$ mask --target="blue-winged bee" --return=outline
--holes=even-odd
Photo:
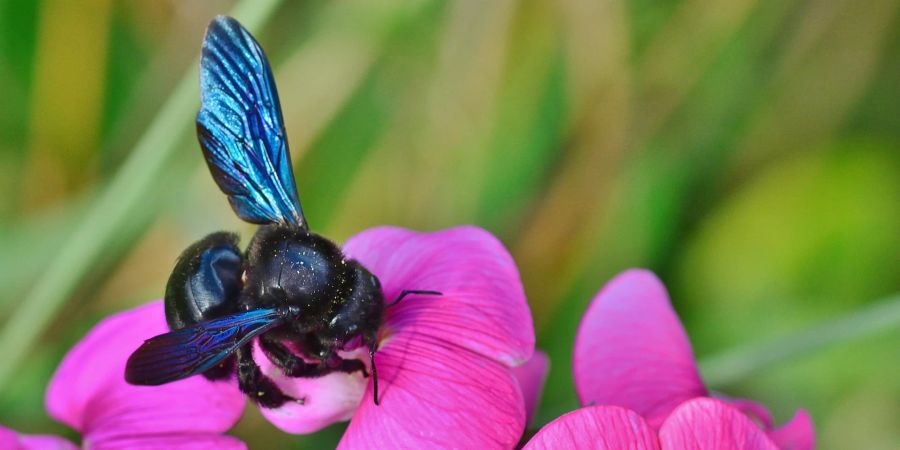
[[[356,260],[348,259],[332,241],[309,230],[297,194],[277,91],[267,58],[256,40],[233,18],[219,16],[210,23],[203,44],[200,68],[201,106],[196,122],[200,146],[214,180],[227,196],[233,210],[242,220],[260,225],[244,254],[240,251],[235,233],[215,232],[187,248],[178,259],[165,291],[165,316],[172,331],[149,339],[128,358],[125,377],[130,384],[159,385],[199,374],[211,379],[229,378],[236,371],[240,389],[261,406],[273,408],[293,399],[282,392],[261,370],[251,354],[254,337],[268,359],[290,377],[318,377],[335,371],[367,373],[361,360],[343,358],[337,353],[355,341],[368,349],[377,405],[378,393],[375,357],[378,333],[386,305],[379,280]],[[409,294],[441,295],[436,291],[406,290],[394,302]]]

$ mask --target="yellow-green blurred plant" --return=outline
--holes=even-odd
[[[64,351],[100,316],[160,296],[173,261],[186,244],[215,229],[250,229],[236,221],[205,171],[192,129],[198,102],[196,64],[203,27],[214,14],[232,13],[259,36],[275,66],[304,209],[316,228],[340,239],[375,224],[394,224],[425,229],[475,222],[501,237],[518,260],[536,322],[540,344],[551,355],[553,366],[538,424],[576,406],[569,365],[574,328],[592,294],[614,274],[632,265],[652,268],[670,285],[710,383],[772,405],[778,420],[799,404],[808,405],[821,430],[822,448],[888,448],[900,438],[889,418],[900,414],[900,382],[884,375],[898,371],[900,256],[900,119],[899,0],[733,1],[512,1],[480,2],[394,1],[84,2],[5,0],[0,1],[0,194],[0,420],[24,431],[53,428],[41,409],[41,390]],[[249,413],[235,432],[253,446],[296,448],[333,445],[339,427],[308,437],[277,435],[257,416]]]

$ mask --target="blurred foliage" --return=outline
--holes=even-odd
[[[316,230],[340,240],[375,224],[395,224],[424,230],[474,222],[500,236],[517,259],[534,314],[540,344],[554,364],[538,417],[539,425],[577,406],[571,379],[570,356],[576,325],[591,296],[614,274],[633,265],[652,268],[665,280],[701,359],[752,343],[765,342],[856,311],[900,288],[900,0],[807,0],[551,1],[441,2],[431,0],[372,2],[284,1],[256,33],[275,65],[303,206]],[[177,84],[191,73],[207,20],[232,9],[233,2],[0,0],[0,225],[0,324],[8,327],[39,288],[59,292],[60,306],[38,311],[37,344],[20,350],[24,360],[0,389],[0,422],[24,431],[70,433],[43,412],[43,388],[65,351],[103,316],[160,296],[175,256],[192,241],[216,229],[239,229],[247,241],[253,228],[236,220],[202,166],[190,119],[197,107],[196,83]],[[819,430],[821,448],[892,448],[898,442],[900,335],[895,329],[805,355],[712,388],[765,402],[782,422],[798,407],[809,407]],[[340,438],[341,424],[311,436],[282,435],[251,409],[234,432],[256,448],[321,448]],[[120,195],[123,167],[158,150],[167,152],[136,196]],[[77,228],[104,218],[102,205],[124,203],[113,227]],[[60,262],[59,254],[77,244],[84,237],[97,252]],[[178,123],[154,135],[146,130],[157,117]],[[75,261],[72,280],[65,280],[65,261]]]

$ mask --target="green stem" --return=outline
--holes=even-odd
[[[164,180],[167,163],[178,149],[181,136],[192,126],[198,98],[198,60],[185,74],[146,131],[140,138],[134,150],[88,211],[51,263],[45,270],[31,292],[11,314],[0,334],[0,354],[4,354],[4,361],[0,368],[0,387],[3,386],[56,315],[64,303],[100,258],[105,247],[104,243],[120,228]],[[250,30],[259,29],[270,17],[281,0],[241,0],[230,14],[238,18]]]
[[[896,294],[849,315],[825,322],[803,331],[767,342],[733,350],[703,360],[699,363],[705,380],[712,386],[727,385],[745,379],[751,375],[783,361],[812,353],[818,350],[864,337],[880,331],[894,328],[900,325],[900,294]]]

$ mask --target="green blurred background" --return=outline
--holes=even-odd
[[[823,449],[894,449],[900,441],[900,313],[900,84],[900,0],[635,0],[489,1],[315,1],[0,0],[0,423],[25,432],[74,434],[45,416],[42,390],[65,351],[103,316],[160,297],[176,256],[191,242],[216,229],[240,230],[246,243],[254,229],[236,219],[206,171],[192,128],[198,104],[196,62],[205,26],[213,15],[231,12],[258,36],[274,65],[304,209],[314,229],[340,241],[367,227],[388,223],[427,231],[472,222],[497,234],[517,259],[534,314],[539,343],[554,363],[536,426],[577,407],[569,369],[575,327],[590,297],[614,274],[633,265],[652,268],[667,284],[713,389],[765,402],[780,424],[799,407],[810,408]],[[256,448],[316,448],[332,446],[340,436],[342,424],[308,437],[280,434],[250,407],[234,433]]]

